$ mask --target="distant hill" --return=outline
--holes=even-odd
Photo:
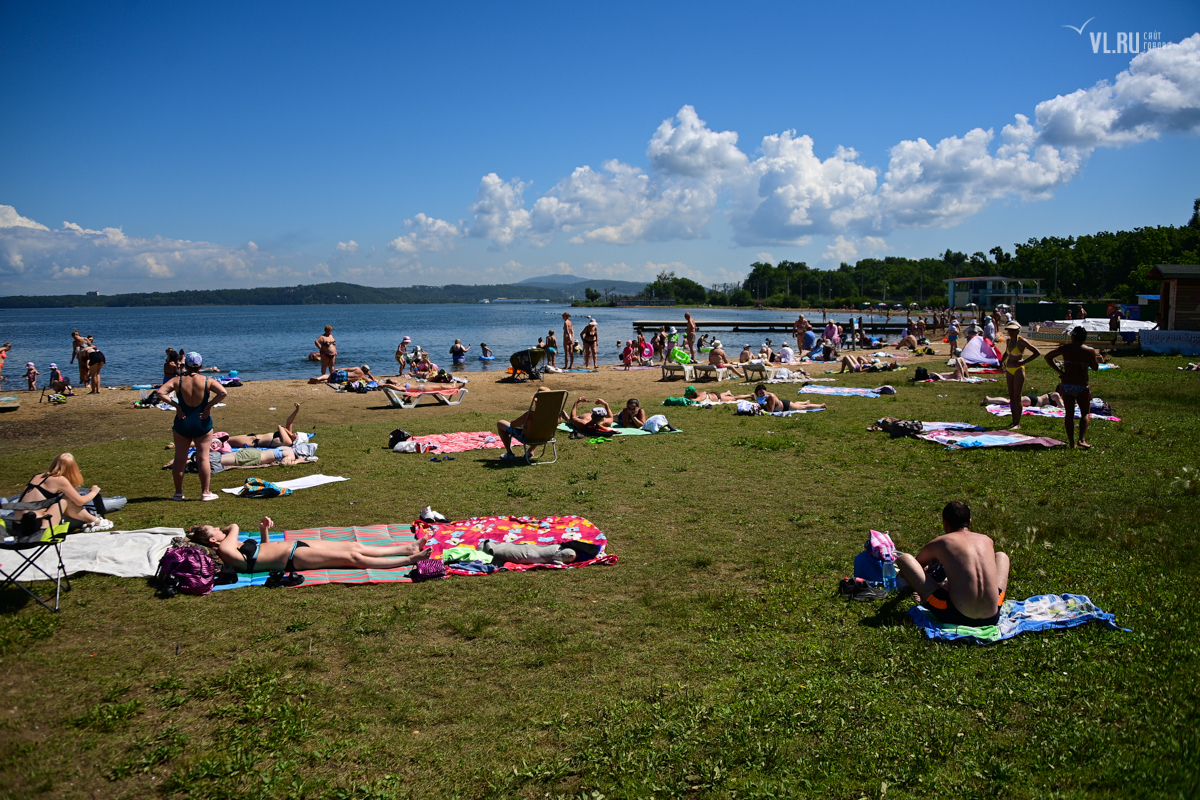
[[[647,282],[638,282],[615,280],[600,278],[581,278],[577,276],[566,274],[559,274],[530,278],[515,284],[519,286],[527,286],[545,288],[557,290],[569,295],[573,294],[582,299],[584,292],[587,288],[593,288],[602,292],[606,290],[618,295],[635,295],[643,289]]]
[[[553,302],[570,303],[572,294],[583,297],[583,289],[543,288],[527,285],[468,285],[418,286],[395,288],[376,288],[337,282],[324,284],[260,288],[117,294],[113,295],[5,296],[0,298],[0,308],[157,307],[180,306],[254,305],[417,304],[471,303],[498,297],[544,299]]]

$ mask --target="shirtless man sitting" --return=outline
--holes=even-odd
[[[736,366],[728,361],[727,355],[720,340],[714,340],[712,343],[712,348],[708,356],[708,364],[714,366],[721,368],[726,368],[735,375],[740,375]]]
[[[1005,553],[995,551],[993,542],[988,536],[970,531],[971,516],[969,507],[963,502],[956,501],[946,504],[942,514],[944,534],[928,543],[915,557],[906,553],[899,553],[895,565],[908,584],[915,589],[921,603],[940,621],[948,624],[978,627],[997,624],[1005,596],[1010,570],[1010,561]]]

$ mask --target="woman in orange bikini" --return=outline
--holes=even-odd
[[[1006,339],[1002,362],[1005,368],[1012,421],[1011,430],[1020,429],[1020,422],[1023,411],[1022,393],[1025,377],[1025,366],[1040,356],[1040,351],[1020,334],[1020,326],[1016,321],[1005,325]],[[1027,350],[1029,354],[1028,357],[1022,357]]]

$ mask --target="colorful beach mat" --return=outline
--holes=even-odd
[[[1023,409],[1022,414],[1027,415],[1060,418],[1066,418],[1065,409],[1053,406],[1037,407],[1030,406]],[[1010,405],[990,404],[985,408],[989,413],[1003,417],[1011,417]],[[1115,416],[1101,415],[1091,413],[1088,418],[1116,422],[1120,422],[1121,418]],[[1080,407],[1075,406],[1075,419],[1081,418]]]
[[[807,385],[798,390],[802,394],[815,394],[831,396],[852,396],[873,398],[877,398],[881,396],[877,390],[865,388],[839,387],[813,386]]]
[[[311,528],[284,532],[283,541],[307,540],[356,541],[367,546],[389,546],[401,544],[415,544],[418,535],[429,536],[428,546],[432,548],[432,557],[440,559],[442,551],[459,546],[477,546],[484,538],[523,544],[562,544],[580,542],[595,545],[599,552],[598,557],[569,564],[524,565],[510,564],[496,571],[522,572],[532,569],[557,569],[616,564],[619,556],[606,554],[607,539],[599,529],[583,517],[489,517],[435,524],[416,522],[412,525],[381,524],[368,526]],[[328,569],[300,571],[305,580],[299,586],[312,586],[332,583],[357,584],[412,582],[408,577],[411,566],[387,570]],[[259,572],[251,574],[240,574],[236,583],[215,586],[213,590],[220,590],[265,585],[270,573]],[[483,574],[448,566],[448,574],[463,576]],[[279,534],[273,534],[269,540],[280,541]]]
[[[1096,621],[1113,630],[1130,632],[1116,624],[1114,615],[1100,609],[1086,596],[1071,594],[1034,596],[1024,601],[1006,600],[1001,609],[1000,619],[996,625],[979,627],[956,625],[940,622],[921,605],[909,608],[908,615],[917,626],[922,629],[928,638],[945,641],[963,640],[979,644],[990,644],[1015,637],[1020,634],[1045,630],[1070,628]]]
[[[495,432],[480,431],[482,432],[457,432],[413,437],[411,441],[434,446],[434,452],[441,453],[457,453],[480,449],[503,449],[503,443]]]
[[[917,434],[917,438],[942,444],[948,449],[969,449],[991,447],[1008,447],[1031,446],[1052,447],[1066,444],[1067,443],[1048,437],[1030,436],[1019,431],[999,430],[977,432],[941,429],[939,430],[930,430]]]
[[[437,558],[445,550],[461,546],[477,547],[485,538],[508,543],[544,545],[580,542],[596,546],[599,552],[595,558],[567,564],[541,564],[529,565],[507,564],[503,569],[509,571],[527,571],[533,569],[558,569],[577,568],[599,564],[610,565],[618,563],[618,556],[606,553],[607,540],[605,534],[584,517],[568,516],[542,518],[505,516],[496,516],[441,523],[413,522],[418,535],[429,536],[428,544],[433,550],[433,557]],[[452,565],[448,567],[448,573],[469,576],[480,574],[457,569]]]

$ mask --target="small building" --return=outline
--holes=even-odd
[[[1161,264],[1153,267],[1147,276],[1161,281],[1158,321],[1160,330],[1173,330],[1200,331],[1200,265],[1173,265]]]
[[[972,304],[984,309],[994,308],[999,304],[1014,305],[1019,302],[1036,302],[1045,297],[1040,288],[1040,279],[1020,279],[1001,276],[973,276],[947,279],[949,304],[951,308],[964,308]]]
[[[100,292],[98,291],[88,291],[85,296],[89,296],[96,297],[100,296]]]

